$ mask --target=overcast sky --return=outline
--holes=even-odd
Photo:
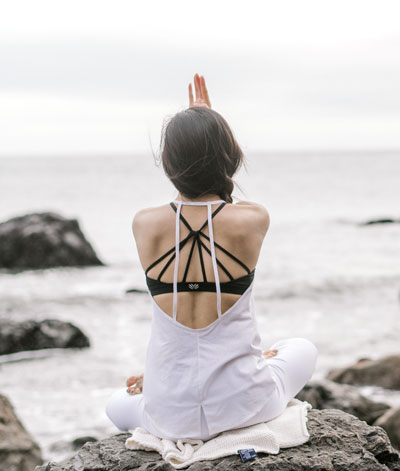
[[[245,150],[395,149],[400,147],[400,3],[396,0],[325,0],[235,1],[217,0],[200,2],[180,1],[67,0],[13,0],[2,5],[0,20],[0,155],[87,155],[150,152],[150,144],[157,149],[163,119],[188,106],[187,87],[195,72],[205,75],[213,107],[229,121],[239,142]]]

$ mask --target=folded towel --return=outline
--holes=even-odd
[[[181,439],[176,442],[166,439],[159,438],[140,427],[128,431],[133,434],[125,442],[125,448],[150,451],[155,450],[160,453],[163,459],[177,469],[184,468],[197,461],[211,460],[225,456],[237,454],[238,449],[244,449],[253,448],[257,452],[277,454],[281,448],[293,447],[308,442],[309,436],[306,424],[307,420],[307,410],[312,408],[310,403],[295,399],[290,400],[284,411],[277,417],[269,421],[245,427],[224,431],[212,439],[205,441],[194,439]]]

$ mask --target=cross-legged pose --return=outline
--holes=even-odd
[[[126,386],[114,392],[106,404],[106,414],[120,431],[143,427],[158,437],[173,440],[188,438],[207,440],[224,431],[270,420],[282,413],[288,403],[303,387],[314,372],[318,351],[312,341],[301,337],[281,339],[263,351],[255,313],[253,290],[257,260],[270,223],[268,211],[263,205],[246,201],[232,202],[233,177],[241,166],[244,155],[224,117],[212,109],[204,77],[194,76],[195,96],[189,83],[189,107],[173,116],[164,127],[161,142],[161,160],[165,173],[177,190],[176,199],[163,205],[144,209],[134,215],[132,228],[153,308],[151,333],[146,352],[144,373],[128,378]]]

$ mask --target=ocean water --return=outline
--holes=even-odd
[[[0,221],[34,211],[54,211],[66,217],[77,218],[83,231],[106,266],[101,267],[30,270],[17,274],[0,273],[0,317],[19,320],[55,318],[75,323],[90,337],[91,347],[83,350],[54,350],[17,354],[0,357],[0,392],[9,397],[24,425],[39,443],[46,460],[59,460],[66,456],[61,443],[83,435],[93,435],[99,438],[119,432],[104,413],[106,401],[115,389],[123,387],[128,376],[143,371],[147,344],[151,326],[151,305],[147,294],[125,294],[127,288],[145,288],[144,274],[140,266],[131,229],[132,216],[141,208],[165,203],[175,198],[175,191],[150,154],[138,156],[27,158],[0,158]],[[241,170],[237,179],[242,190],[235,192],[236,198],[260,202],[269,210],[271,222],[258,263],[254,290],[259,327],[265,348],[280,338],[303,336],[313,341],[320,352],[313,379],[323,378],[330,369],[350,364],[362,357],[378,358],[390,353],[400,353],[400,319],[400,224],[361,226],[363,220],[385,217],[400,218],[400,152],[315,153],[248,154],[247,168]],[[400,393],[374,388],[361,388],[373,398],[400,405]]]

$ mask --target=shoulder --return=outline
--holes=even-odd
[[[236,211],[240,220],[249,224],[253,227],[256,226],[256,228],[265,234],[269,228],[270,222],[270,216],[268,210],[261,204],[253,202],[245,201],[240,201],[232,205],[232,206]]]
[[[143,232],[144,228],[148,234],[148,230],[156,226],[160,227],[160,225],[166,217],[168,213],[167,209],[170,204],[164,204],[164,205],[152,207],[144,208],[140,210],[135,213],[132,222],[132,231],[135,237],[140,235]]]

